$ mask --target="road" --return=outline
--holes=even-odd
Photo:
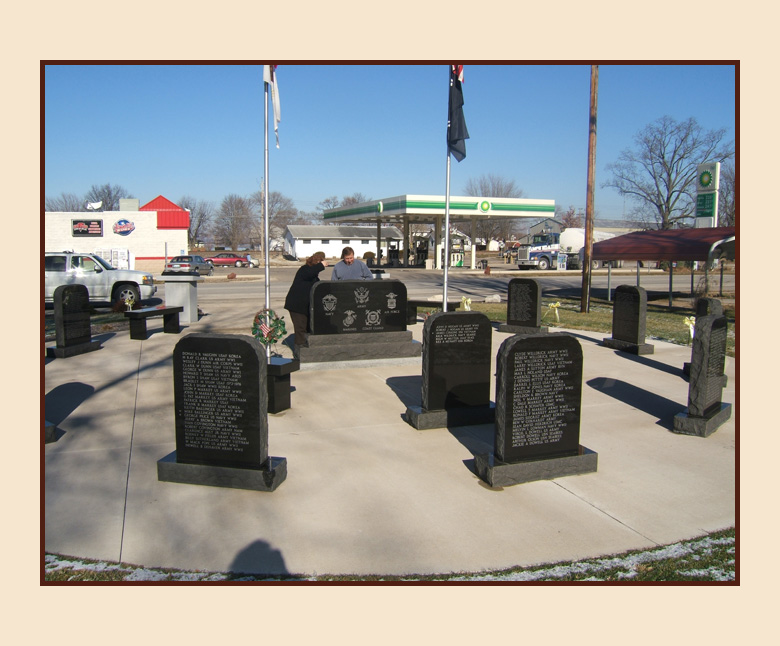
[[[463,269],[454,269],[449,272],[448,295],[451,300],[465,296],[479,302],[496,293],[506,299],[508,281],[516,277],[534,278],[540,282],[545,298],[580,298],[582,277],[579,271],[553,272],[537,272],[513,270],[496,270],[490,275]],[[211,301],[253,301],[260,304],[264,301],[264,269],[228,269],[216,268],[213,277],[205,280],[198,288],[199,303],[207,304]],[[409,297],[423,298],[442,295],[443,271],[389,268],[389,278],[401,280],[407,287]],[[272,306],[281,307],[298,266],[289,267],[272,266],[270,288]],[[647,290],[650,300],[668,298],[670,276],[657,270],[640,269],[640,285]],[[592,274],[591,295],[595,298],[607,298],[608,279],[607,270],[600,270]],[[609,286],[613,291],[620,284],[637,285],[637,272],[633,270],[613,270]],[[691,292],[691,275],[675,274],[673,283],[675,298],[687,298]],[[726,293],[735,293],[735,274],[724,274],[723,289]],[[710,287],[717,290],[720,284],[720,274],[714,271],[710,276]],[[159,284],[155,301],[164,301],[164,285]],[[228,273],[236,273],[239,278],[234,281],[224,281]],[[320,275],[322,279],[329,279],[331,271],[330,266]],[[703,273],[696,273],[696,284],[703,283]]]

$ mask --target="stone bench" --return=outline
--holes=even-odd
[[[417,307],[429,307],[433,309],[442,309],[442,300],[414,299],[407,299],[407,325],[412,325],[417,323]],[[461,304],[461,300],[447,300],[447,311],[456,311]]]
[[[179,315],[183,310],[182,306],[175,307],[161,306],[131,310],[124,312],[125,317],[129,319],[130,325],[130,338],[137,340],[147,340],[147,331],[146,320],[151,317],[163,316],[163,332],[177,334],[180,332]]]

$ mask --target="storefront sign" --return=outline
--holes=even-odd
[[[135,224],[125,219],[121,219],[113,225],[113,232],[120,235],[127,236],[135,230]]]
[[[103,234],[103,220],[72,220],[72,235],[75,237],[101,237]]]

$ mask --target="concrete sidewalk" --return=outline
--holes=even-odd
[[[172,356],[174,346],[185,333],[214,330],[215,317],[205,317],[175,335],[162,333],[162,319],[149,319],[149,339],[132,341],[127,331],[99,335],[103,349],[73,358],[45,360],[46,417],[60,428],[60,439],[45,446],[45,551],[154,567],[278,574],[416,574],[478,571],[592,557],[673,542],[735,525],[735,406],[730,420],[707,439],[671,433],[673,416],[687,406],[688,385],[681,373],[683,362],[690,360],[690,349],[654,340],[655,355],[635,358],[598,345],[604,334],[574,331],[585,356],[580,443],[598,453],[598,473],[492,489],[473,474],[473,455],[492,450],[492,425],[418,431],[402,420],[407,405],[420,405],[421,360],[293,372],[292,409],[269,417],[269,454],[288,458],[288,477],[273,494],[157,481],[157,461],[175,449]],[[724,401],[735,404],[735,360],[727,356]],[[494,357],[507,334],[493,331]],[[417,340],[421,340],[422,323],[411,327]]]

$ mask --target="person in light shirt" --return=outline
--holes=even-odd
[[[342,252],[340,261],[334,265],[331,276],[331,280],[372,280],[373,276],[367,265],[360,260],[355,258],[354,251],[351,247],[345,247]]]

